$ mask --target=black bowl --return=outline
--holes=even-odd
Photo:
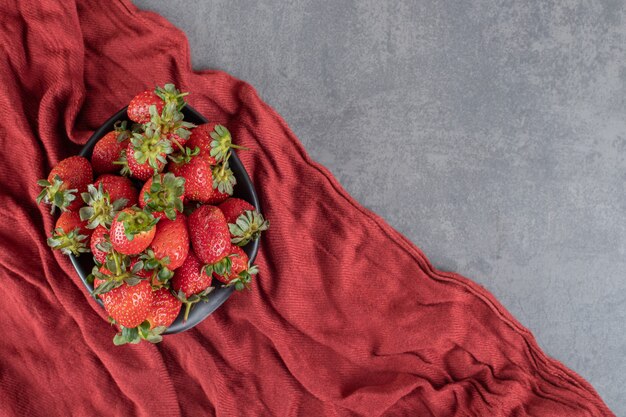
[[[219,286],[209,294],[207,302],[201,302],[193,306],[187,321],[183,323],[183,316],[184,308],[171,326],[163,334],[173,334],[187,330],[195,326],[216,310],[229,298],[233,291],[233,287]],[[260,211],[259,201],[253,185],[244,167],[233,150],[229,163],[237,181],[233,196],[243,199],[250,203]],[[103,124],[91,137],[78,155],[90,158],[96,142],[106,134],[114,129],[114,124],[118,121],[128,120],[126,107],[118,112]],[[71,261],[86,288],[91,295],[93,288],[86,279],[95,264],[90,254],[84,254],[79,257],[70,256]],[[188,105],[182,110],[185,120],[199,125],[209,121],[193,108]],[[253,262],[258,251],[259,241],[255,240],[243,247],[251,262]],[[214,285],[220,284],[214,280]],[[97,300],[101,307],[102,302]]]

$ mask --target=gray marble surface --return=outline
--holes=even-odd
[[[222,68],[256,87],[261,97],[281,113],[313,158],[326,165],[353,196],[419,245],[437,267],[462,273],[489,289],[536,337],[545,351],[588,379],[618,416],[626,416],[626,125],[626,12],[624,3],[616,0],[540,2],[516,1],[345,1],[137,0],[138,7],[156,10],[188,34],[195,69]]]

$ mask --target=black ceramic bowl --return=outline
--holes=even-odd
[[[218,286],[215,290],[210,293],[207,302],[200,302],[193,306],[187,321],[183,323],[183,317],[184,307],[174,323],[163,334],[172,334],[187,330],[195,326],[216,310],[229,298],[233,291],[233,287]],[[241,162],[233,150],[229,163],[237,181],[234,190],[234,196],[247,201],[260,211],[258,199],[252,183]],[[114,129],[115,122],[128,119],[125,107],[110,118],[93,134],[81,151],[79,155],[90,158],[96,142],[106,134]],[[87,278],[95,264],[91,255],[87,253],[79,257],[70,256],[71,261],[87,290],[91,293],[94,288],[88,283]],[[188,105],[182,111],[186,120],[198,125],[209,122],[198,112]],[[258,251],[259,241],[255,239],[243,248],[252,263]],[[220,284],[215,279],[213,285]],[[102,301],[98,300],[98,304],[102,305]]]

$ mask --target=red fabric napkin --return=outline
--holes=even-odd
[[[137,10],[129,1],[34,1],[2,0],[1,7],[0,101],[3,114],[0,130],[3,158],[1,167],[0,258],[2,335],[0,339],[0,414],[39,416],[151,416],[405,416],[612,416],[588,382],[541,352],[532,336],[486,290],[458,275],[435,270],[416,246],[349,197],[329,172],[311,160],[279,115],[260,100],[253,87],[220,71],[192,72],[186,37],[160,16]],[[141,90],[171,81],[190,92],[189,102],[210,119],[226,123],[238,142],[252,150],[239,153],[259,192],[263,211],[273,224],[263,239],[258,260],[261,271],[251,293],[238,294],[192,331],[167,337],[160,345],[112,346],[113,329],[106,323],[103,311],[87,294],[67,258],[49,249],[44,240],[54,221],[45,208],[35,205],[36,179],[45,177],[56,162],[77,152],[93,130]]]

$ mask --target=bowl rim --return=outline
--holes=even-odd
[[[194,306],[187,321],[183,324],[181,320],[184,309],[182,309],[174,323],[164,331],[163,335],[179,333],[193,328],[205,319],[221,306],[233,293],[235,287],[218,287],[211,294],[210,301],[203,305],[202,304]],[[81,150],[78,155],[89,159],[91,153],[97,141],[112,130],[111,126],[119,120],[128,120],[127,113],[127,106],[125,106],[104,122],[90,137]],[[229,163],[231,167],[243,180],[247,185],[252,201],[249,201],[260,214],[261,211],[257,193],[253,183],[241,161],[233,148]],[[90,295],[94,288],[86,281],[90,271],[86,274],[83,266],[77,257],[70,253],[69,258],[76,272]],[[250,247],[248,255],[250,264],[254,262],[258,253],[260,240],[256,239],[245,246]],[[187,103],[182,111],[190,113],[204,124],[210,122],[204,116]],[[95,301],[103,308],[102,300],[96,298]],[[202,309],[197,309],[200,305]]]

